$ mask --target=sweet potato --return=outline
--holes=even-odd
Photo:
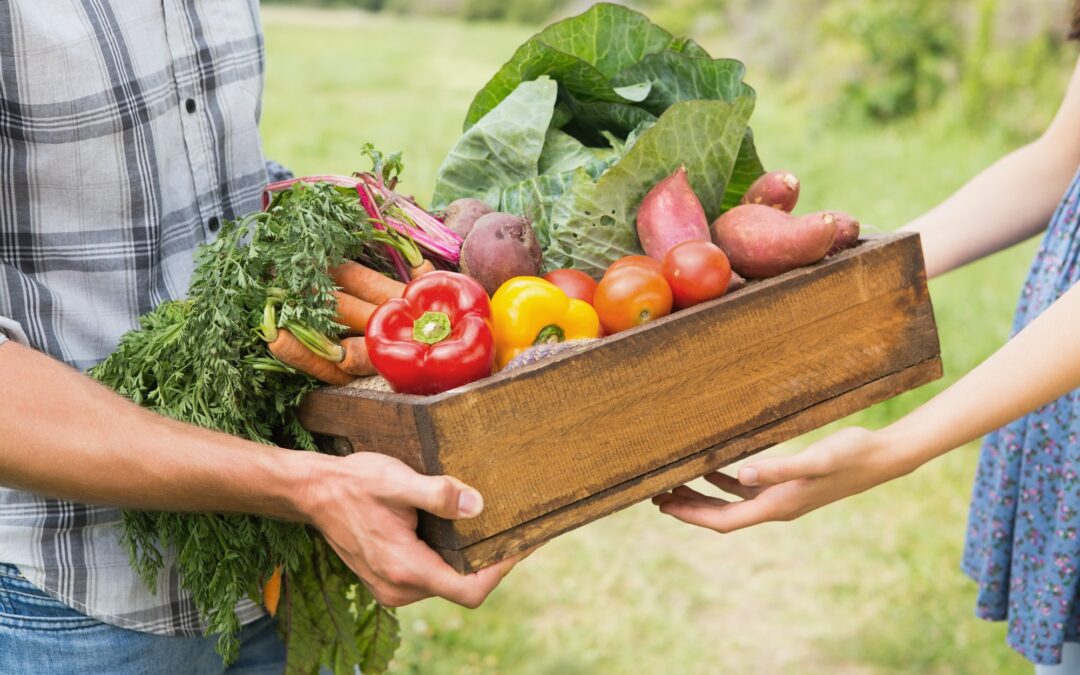
[[[469,235],[465,239],[461,253],[461,270],[481,283],[490,296],[506,281],[516,276],[539,276],[542,260],[542,250],[528,219],[505,213],[492,213],[478,219]]]
[[[643,248],[651,258],[661,261],[670,249],[680,243],[690,240],[708,241],[710,237],[708,221],[701,203],[690,185],[686,168],[681,166],[676,172],[653,187],[641,203],[637,216],[637,232]]]
[[[830,250],[828,255],[833,255],[842,251],[855,245],[859,238],[861,229],[859,221],[849,214],[839,211],[828,211],[827,213],[836,219],[838,228],[836,237]]]
[[[830,249],[837,235],[837,218],[825,212],[795,217],[777,209],[757,204],[746,204],[732,209],[719,218],[713,225],[714,242],[726,252],[734,271],[746,278],[763,278],[775,276],[820,261]]]
[[[771,207],[789,213],[793,211],[797,203],[800,193],[800,181],[792,174],[785,171],[773,171],[760,176],[750,187],[744,195],[741,204],[759,204]]]
[[[461,237],[465,239],[472,230],[477,220],[486,215],[492,213],[492,209],[483,201],[471,198],[462,198],[450,203],[441,214],[445,225]]]

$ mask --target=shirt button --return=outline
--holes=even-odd
[[[185,103],[186,111],[189,113],[193,113],[196,111],[197,107],[195,99],[191,98],[188,98]]]
[[[208,220],[207,226],[210,232],[215,232],[219,230],[220,226],[220,222],[218,217],[214,216]]]

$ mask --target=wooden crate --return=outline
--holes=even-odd
[[[346,451],[371,450],[393,455],[423,474],[452,474],[483,492],[486,510],[476,519],[452,522],[422,514],[420,535],[460,572],[472,571],[798,435],[940,377],[940,350],[917,234],[892,234],[863,240],[857,247],[816,265],[756,283],[720,299],[600,341],[581,353],[563,355],[429,398],[378,392],[355,386],[319,390],[309,395],[300,412],[303,425]]]

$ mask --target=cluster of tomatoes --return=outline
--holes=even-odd
[[[569,296],[590,303],[596,310],[605,334],[614,334],[670,314],[673,309],[682,309],[720,297],[727,291],[732,276],[730,264],[724,252],[711,242],[694,240],[683,242],[671,248],[661,262],[646,256],[637,255],[624,257],[611,264],[599,282],[580,270],[564,269],[550,272],[543,278],[560,288]]]

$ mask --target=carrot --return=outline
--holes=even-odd
[[[350,383],[354,378],[340,369],[333,363],[315,354],[296,338],[288,329],[279,328],[275,339],[269,343],[269,350],[279,361],[310,375],[326,383],[334,385],[344,385]]]
[[[345,292],[359,299],[378,305],[390,299],[402,297],[405,287],[403,283],[387,277],[365,266],[353,261],[348,261],[343,264],[330,270],[330,274],[336,284],[342,288]]]
[[[277,616],[276,615],[280,599],[282,583],[282,567],[277,565],[271,575],[266,581],[263,586],[263,603],[271,617]]]
[[[369,357],[365,339],[360,337],[354,337],[343,340],[341,344],[345,351],[345,360],[337,366],[348,374],[360,377],[374,375],[376,371]]]
[[[424,275],[437,270],[430,260],[425,259],[420,265],[410,269],[410,278],[413,280],[417,279]]]
[[[346,293],[335,291],[334,296],[336,300],[336,322],[349,328],[351,334],[363,334],[368,320],[376,308],[374,304],[359,299]]]

